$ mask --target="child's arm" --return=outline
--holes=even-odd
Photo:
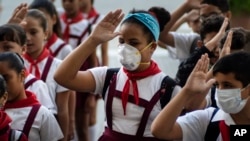
[[[108,41],[119,35],[119,33],[114,31],[121,21],[124,15],[121,10],[116,10],[116,11],[108,13],[98,24],[88,38],[82,43],[71,53],[64,59],[60,65],[55,73],[54,78],[59,84],[72,90],[80,91],[81,92],[93,92],[95,89],[95,81],[93,76],[90,71],[77,71],[81,68],[82,63],[86,61],[87,57],[93,53],[98,45]]]
[[[208,70],[209,63],[209,59],[207,55],[206,53],[206,55],[202,55],[201,59],[199,60],[187,81],[186,85],[183,88],[166,106],[155,119],[152,124],[151,128],[152,134],[158,138],[170,140],[175,140],[182,139],[182,130],[178,123],[176,121],[181,112],[189,103],[193,101],[198,102],[198,101],[202,102],[215,80],[213,79],[206,81],[206,74]]]
[[[174,39],[173,35],[169,33],[169,32],[172,27],[180,17],[181,17],[187,12],[188,12],[194,8],[199,8],[200,6],[201,0],[186,0],[182,5],[171,14],[171,20],[165,25],[164,29],[161,33],[159,39],[162,42],[170,46],[175,47]]]

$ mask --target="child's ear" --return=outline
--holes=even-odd
[[[23,69],[20,74],[21,78],[20,76],[21,82],[24,82],[26,77],[26,73],[25,69]]]

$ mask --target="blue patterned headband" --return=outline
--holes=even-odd
[[[129,14],[125,17],[124,21],[132,17],[136,19],[145,25],[150,31],[153,35],[156,42],[158,40],[160,32],[159,24],[157,20],[151,15],[148,13],[131,13]]]

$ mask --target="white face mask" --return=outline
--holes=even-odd
[[[235,114],[240,112],[245,106],[247,101],[247,98],[242,100],[241,95],[241,93],[245,88],[241,90],[240,88],[235,88],[237,89],[227,89],[219,90],[221,89],[216,89],[216,100],[218,107],[222,109],[224,112],[229,113]]]
[[[145,50],[147,48],[151,46],[152,42],[140,51],[136,48],[128,44],[124,43],[125,44],[120,44],[118,47],[119,60],[120,62],[127,70],[132,71],[136,70],[141,63],[141,52]],[[143,64],[145,64],[144,62]],[[148,64],[147,62],[146,64]]]

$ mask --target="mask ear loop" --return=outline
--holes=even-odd
[[[142,52],[151,46],[153,42],[152,42],[150,43],[146,46],[146,47],[141,50],[140,49],[140,54]],[[140,64],[145,65],[150,64],[150,62],[140,62]]]
[[[140,54],[142,52],[151,46],[153,42],[152,42],[150,43],[146,46],[146,47],[141,50],[140,49]]]

